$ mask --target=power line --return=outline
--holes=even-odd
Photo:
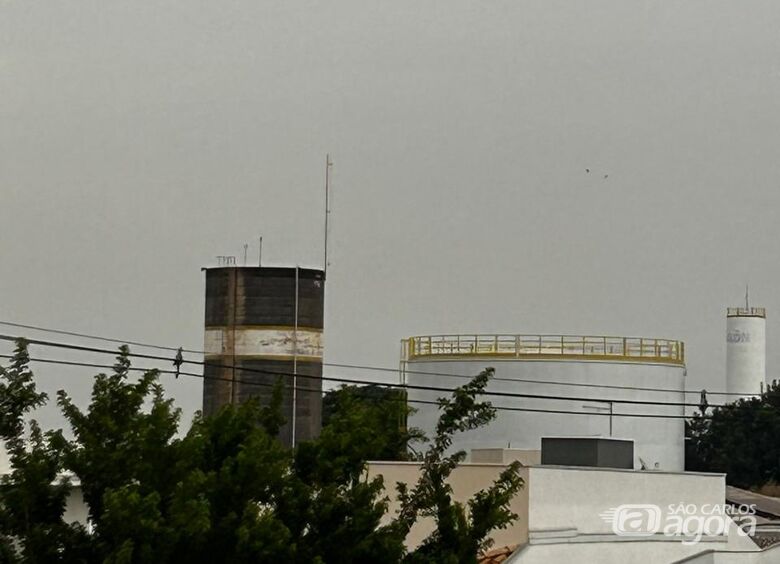
[[[608,417],[648,418],[673,419],[691,419],[683,415],[645,414],[647,413],[591,412],[564,410],[558,410],[492,405],[496,410],[503,411],[582,415],[594,415]],[[250,386],[271,388],[275,387],[276,383],[247,381],[221,377],[204,377],[203,375],[189,372],[179,371],[178,375],[207,380],[218,380]],[[54,359],[34,358],[30,357],[30,361],[34,362],[72,366],[99,368],[113,370],[115,366],[111,365]],[[129,371],[149,372],[153,371],[162,374],[177,375],[176,371],[153,368],[131,367]],[[411,399],[405,396],[404,400],[408,403],[439,406],[439,402],[427,400]],[[372,382],[365,382],[369,385],[398,389],[399,385],[390,383]],[[322,390],[297,386],[293,388],[299,392],[322,393]],[[281,373],[266,371],[270,374],[282,376],[291,376],[291,373]],[[0,354],[0,358],[12,359],[14,355]],[[237,367],[240,372],[246,368]],[[294,389],[290,386],[285,386],[285,389]],[[707,419],[712,416],[702,416]],[[369,399],[373,398],[363,395]],[[591,399],[589,401],[600,401]]]
[[[494,380],[500,381],[530,383],[550,385],[594,388],[615,389],[622,390],[675,393],[694,394],[699,395],[702,390],[683,390],[667,388],[655,388],[632,386],[570,382],[501,377],[495,377]],[[467,375],[456,374],[403,369],[402,372],[408,374],[452,377],[470,379],[471,377]],[[398,372],[398,369],[375,367],[363,367],[355,365],[327,363],[327,366],[341,367],[346,368],[360,368],[378,371]],[[707,391],[707,395],[726,395],[741,396],[756,395],[756,394],[729,392],[713,392]]]
[[[179,347],[171,347],[160,345],[151,344],[135,341],[112,338],[71,331],[47,328],[39,326],[18,323],[6,321],[0,321],[0,325],[26,329],[81,338],[128,345],[162,350],[177,351]],[[194,354],[205,354],[201,351],[192,349],[182,349],[183,352]]]
[[[577,401],[639,405],[651,405],[673,407],[699,407],[698,403],[649,401],[645,400],[635,400],[620,398],[604,398],[559,396],[539,394],[525,394],[513,392],[491,391],[484,391],[484,395],[503,397],[560,401]],[[294,376],[307,379],[316,379],[351,384],[377,384],[377,382],[358,379],[298,374],[229,365],[224,365],[206,361],[183,360],[184,363],[217,368],[236,370],[253,373]],[[25,339],[29,344],[61,348],[86,352],[116,355],[116,351],[57,342],[32,339]],[[402,389],[452,393],[454,389],[441,387],[404,384],[381,383],[382,384]],[[127,356],[153,360],[173,362],[173,358],[129,352]],[[20,337],[5,335],[0,335],[0,340],[15,341]],[[711,404],[711,407],[723,407],[725,405]],[[211,376],[203,378],[210,380]]]
[[[497,396],[530,399],[538,399],[562,401],[593,401],[605,403],[616,403],[638,405],[652,405],[682,407],[696,407],[700,404],[680,402],[668,402],[622,399],[561,396],[538,394],[525,394],[513,392],[491,391],[483,394]],[[318,379],[350,384],[375,384],[375,382],[359,379],[299,374],[230,365],[219,364],[208,361],[183,360],[184,363],[208,367],[242,371],[246,372],[273,375],[297,376],[308,379]],[[25,339],[29,344],[61,348],[86,352],[116,355],[116,351],[71,344],[33,339]],[[402,384],[382,383],[390,386],[405,389],[451,393],[454,389],[435,386],[426,386],[410,384]],[[127,356],[146,359],[173,362],[173,358],[129,352]],[[0,335],[0,340],[15,341],[18,337],[6,335]],[[204,379],[211,379],[210,375]]]
[[[496,376],[492,380],[499,381],[516,382],[577,387],[611,389],[665,393],[700,394],[702,390],[681,390],[666,388],[651,388],[647,387],[569,382],[500,377]],[[172,347],[87,334],[78,332],[47,328],[39,326],[4,321],[0,320],[0,325],[28,329],[38,331],[120,344],[124,344],[153,349],[171,351],[177,351],[179,347]],[[338,363],[332,363],[322,362],[323,366],[342,368],[383,372],[398,374],[400,369],[396,368]],[[471,380],[472,376],[468,375],[403,369],[403,373],[427,376],[440,376],[467,379]],[[745,393],[721,391],[707,391],[707,394],[712,396],[716,395],[740,397],[758,395],[753,393]],[[182,351],[191,354],[206,355],[205,351],[194,349],[182,349]]]

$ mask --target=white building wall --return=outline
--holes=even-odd
[[[0,440],[0,475],[6,474],[11,472],[11,466],[10,461],[5,445],[4,441]]]
[[[508,528],[491,533],[496,547],[520,544],[521,548],[507,561],[518,564],[591,563],[606,564],[659,563],[666,564],[698,555],[705,559],[694,564],[730,564],[730,560],[709,560],[702,553],[709,550],[749,555],[760,551],[751,539],[737,532],[733,522],[727,532],[702,537],[696,544],[685,544],[691,537],[656,534],[651,537],[629,537],[616,534],[612,522],[604,519],[601,514],[625,504],[653,504],[662,512],[662,524],[668,524],[669,506],[694,505],[701,516],[710,515],[714,506],[722,507],[725,502],[725,474],[682,473],[554,466],[531,466],[520,468],[525,487],[511,500],[511,509],[519,517]],[[466,464],[457,467],[449,479],[455,501],[464,503],[477,492],[488,488],[506,465],[496,464]],[[368,477],[383,476],[390,502],[385,524],[399,508],[394,486],[397,482],[413,485],[419,477],[420,462],[370,462],[367,471]],[[435,529],[431,518],[422,518],[413,528],[406,540],[407,547],[415,547]],[[774,560],[756,560],[755,564],[763,564]]]
[[[89,521],[89,516],[88,507],[85,503],[80,485],[74,484],[67,498],[65,510],[63,516],[63,520],[67,523],[77,522],[88,527]]]
[[[697,555],[676,561],[672,564],[777,564],[780,560],[780,545],[776,545],[760,552],[733,552],[709,550],[703,551]]]
[[[495,379],[488,384],[488,390],[493,391],[579,398],[569,401],[488,396],[493,405],[536,410],[577,411],[582,415],[498,410],[497,418],[487,426],[455,437],[453,448],[469,451],[478,448],[513,448],[539,450],[542,436],[610,436],[610,407],[613,411],[611,436],[635,440],[635,467],[640,468],[640,458],[651,468],[675,471],[684,470],[684,419],[639,418],[620,415],[635,413],[662,415],[684,415],[684,407],[608,403],[598,399],[621,399],[684,403],[685,368],[679,365],[613,361],[569,360],[496,359],[476,357],[472,359],[442,360],[416,360],[408,362],[406,376],[408,383],[452,389],[469,381],[456,375],[472,377],[490,365],[495,368]],[[411,403],[418,412],[410,417],[409,424],[431,433],[439,414],[437,406]],[[552,381],[567,383],[652,388],[660,391],[643,391],[548,384]],[[442,392],[409,390],[409,399],[431,401],[446,394]]]
[[[585,535],[614,535],[612,524],[600,516],[606,510],[626,504],[651,504],[660,506],[662,510],[681,504],[701,506],[725,503],[725,475],[717,474],[622,470],[618,469],[551,466],[537,466],[529,468],[529,530],[531,535],[536,531],[572,528]]]
[[[725,476],[721,474],[650,472],[611,469],[538,466],[528,468],[528,544],[517,552],[509,562],[517,564],[549,564],[555,562],[590,562],[602,564],[670,563],[711,550],[731,552],[756,553],[759,549],[748,537],[738,534],[733,523],[726,535],[705,536],[696,544],[683,544],[684,538],[658,534],[651,537],[626,537],[615,534],[611,522],[602,518],[601,513],[625,504],[651,504],[661,509],[664,524],[669,514],[669,506],[693,505],[707,513],[709,507],[725,503]]]

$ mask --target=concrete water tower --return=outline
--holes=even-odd
[[[205,415],[211,415],[227,404],[238,404],[251,397],[259,397],[265,406],[269,401],[275,384],[281,380],[283,387],[283,415],[286,421],[280,432],[280,440],[288,445],[315,438],[320,432],[322,405],[322,373],[325,276],[323,270],[292,267],[238,267],[231,261],[226,265],[204,269],[206,273],[203,410]]]
[[[766,386],[766,313],[765,308],[751,307],[746,294],[745,308],[727,308],[727,392],[748,397],[762,393]],[[737,396],[730,396],[728,401],[737,401]]]

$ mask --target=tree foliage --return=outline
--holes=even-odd
[[[407,405],[406,391],[375,385],[346,386],[326,392],[323,399],[323,426],[342,426],[342,432],[346,432],[350,424],[359,420],[366,428],[371,430],[373,436],[365,436],[361,446],[365,460],[416,460],[415,446],[426,441],[424,433],[420,429],[408,427],[408,417],[415,411]]]
[[[464,504],[454,502],[447,478],[466,455],[462,452],[449,453],[453,434],[489,423],[496,415],[489,403],[477,401],[493,372],[488,370],[440,402],[441,418],[428,450],[423,457],[419,482],[410,488],[399,484],[400,514],[387,519],[388,501],[382,477],[366,478],[367,460],[382,456],[403,457],[407,443],[421,435],[396,424],[406,413],[405,402],[376,395],[368,402],[360,389],[346,388],[331,394],[329,418],[319,438],[289,450],[276,439],[281,425],[282,386],[277,386],[269,406],[252,399],[239,406],[228,406],[209,418],[198,415],[185,435],[179,435],[180,412],[164,394],[156,370],[132,377],[128,349],[122,346],[112,373],[97,375],[87,409],[80,409],[65,392],[59,392],[57,402],[70,427],[70,440],[59,431],[43,432],[33,420],[27,427],[24,422],[32,411],[46,402],[46,396],[36,390],[25,343],[20,342],[9,368],[0,371],[0,434],[9,452],[11,471],[0,484],[0,562],[101,562],[115,564],[186,562],[287,562],[318,563],[473,562],[493,529],[507,526],[516,516],[509,511],[509,502],[522,485],[515,466],[508,467],[493,485]],[[65,505],[74,484],[78,484],[89,511],[89,528],[65,521]],[[408,552],[402,541],[419,516],[433,517],[438,527],[417,550]]]
[[[465,505],[452,499],[452,489],[446,479],[466,457],[466,451],[449,452],[454,434],[484,426],[495,418],[496,411],[489,402],[480,402],[477,398],[484,390],[494,371],[490,368],[478,375],[469,383],[455,390],[451,398],[440,398],[439,403],[441,413],[431,445],[424,455],[421,474],[415,486],[411,490],[404,484],[397,484],[402,507],[396,526],[402,535],[406,535],[419,516],[432,517],[436,523],[436,529],[406,560],[413,563],[431,562],[450,564],[465,564],[476,561],[477,555],[489,547],[488,534],[494,529],[506,527],[518,517],[508,509],[510,501],[523,485],[523,480],[519,475],[519,462],[510,464],[489,489],[479,492]]]
[[[756,488],[768,483],[780,483],[780,443],[777,438],[780,434],[780,384],[772,383],[760,397],[741,399],[722,408],[715,408],[707,419],[698,412],[688,424],[689,457],[686,463],[686,469],[726,473],[728,484],[745,488]]]

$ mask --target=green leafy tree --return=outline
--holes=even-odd
[[[397,484],[401,508],[396,524],[400,533],[405,536],[420,515],[435,519],[436,529],[417,549],[406,557],[405,561],[412,563],[466,564],[476,562],[478,554],[489,548],[491,543],[488,537],[491,531],[509,526],[518,517],[509,508],[511,500],[525,483],[519,474],[520,464],[516,462],[509,465],[488,489],[479,492],[465,504],[452,500],[452,489],[447,480],[456,467],[466,458],[466,452],[461,450],[448,454],[454,435],[486,425],[496,417],[496,411],[489,402],[478,401],[477,397],[484,392],[488,382],[495,372],[489,367],[467,384],[456,389],[450,398],[439,398],[440,415],[431,445],[424,455],[421,474],[415,486],[410,490],[406,484]]]
[[[416,458],[414,445],[425,441],[425,435],[420,429],[407,427],[408,417],[415,411],[408,406],[406,391],[375,385],[346,386],[326,392],[323,399],[323,427],[327,428],[331,424],[340,424],[342,435],[347,429],[347,425],[360,418],[362,425],[372,430],[372,435],[364,437],[365,442],[361,443],[362,454],[366,460],[411,460]]]
[[[179,410],[174,408],[172,400],[166,399],[156,371],[145,372],[136,382],[130,379],[129,348],[122,346],[112,374],[99,374],[95,379],[91,401],[86,411],[80,410],[63,390],[58,393],[58,402],[76,438],[65,446],[64,459],[66,468],[78,476],[93,528],[94,544],[102,561],[114,563],[153,562],[166,559],[171,553],[173,541],[179,533],[168,517],[169,501],[181,477],[178,465],[178,442],[174,440],[178,428]]]
[[[398,435],[383,435],[384,425],[378,423],[385,406],[374,406],[359,401],[351,390],[341,390],[337,399],[337,406],[317,440],[300,444],[295,453],[293,469],[305,492],[303,497],[308,528],[302,535],[305,561],[355,563],[373,561],[380,563],[398,562],[403,554],[403,540],[392,527],[379,525],[387,510],[388,500],[383,494],[384,484],[380,476],[367,481],[365,474],[367,462],[379,453],[396,452]]]
[[[708,419],[697,412],[688,425],[689,454],[686,469],[725,473],[729,484],[745,488],[757,488],[770,483],[780,483],[780,444],[777,439],[780,434],[780,385],[773,383],[760,397],[741,399],[722,408],[714,408]]]
[[[60,432],[43,432],[33,419],[29,425],[29,436],[25,432],[24,417],[36,408],[46,404],[46,394],[37,391],[30,367],[26,341],[20,340],[17,344],[10,366],[6,368],[0,367],[0,436],[8,454],[11,472],[0,479],[0,561],[38,563],[83,561],[88,551],[86,532],[81,525],[64,523],[62,517],[69,492],[69,481],[62,473],[65,441]]]
[[[35,389],[25,344],[20,342],[10,367],[0,373],[0,432],[11,453],[12,472],[0,482],[0,559],[11,562],[99,562],[120,564],[182,562],[283,562],[320,563],[471,562],[487,544],[486,539],[492,529],[506,526],[513,518],[508,503],[522,484],[515,466],[508,468],[492,486],[464,504],[454,502],[446,480],[466,453],[447,454],[453,434],[487,424],[496,414],[490,404],[477,401],[493,371],[487,371],[440,403],[442,414],[434,439],[424,457],[420,481],[410,490],[401,486],[402,511],[395,520],[386,520],[388,501],[381,477],[366,479],[367,461],[378,454],[404,455],[407,442],[420,434],[403,429],[382,435],[405,411],[385,398],[368,403],[354,390],[341,390],[333,396],[333,409],[319,438],[289,450],[277,440],[281,417],[282,387],[276,387],[270,405],[263,406],[256,400],[225,408],[208,419],[198,415],[184,437],[177,435],[180,413],[164,395],[155,370],[131,378],[128,348],[122,347],[112,373],[97,375],[88,409],[79,409],[65,392],[58,393],[58,402],[71,428],[73,440],[66,440],[60,432],[42,432],[33,421],[26,437],[24,418],[47,399]],[[68,475],[78,480],[89,509],[90,531],[62,520],[69,489]],[[419,515],[436,519],[437,529],[416,551],[408,554],[402,542]]]
[[[47,400],[47,394],[37,391],[32,373],[29,367],[30,360],[26,342],[22,339],[16,343],[15,351],[8,368],[0,367],[0,438],[4,440],[7,446],[13,447],[14,444],[23,442],[24,426],[24,417],[34,409],[45,404]]]
[[[293,542],[293,533],[280,510],[296,494],[296,481],[290,473],[291,453],[275,438],[283,421],[280,417],[281,388],[276,387],[271,405],[263,407],[254,399],[236,407],[228,406],[209,418],[198,416],[181,444],[179,462],[185,478],[179,483],[174,496],[174,519],[177,526],[187,529],[175,550],[178,559],[191,562],[212,562],[219,561],[244,562],[295,561],[296,547]]]

